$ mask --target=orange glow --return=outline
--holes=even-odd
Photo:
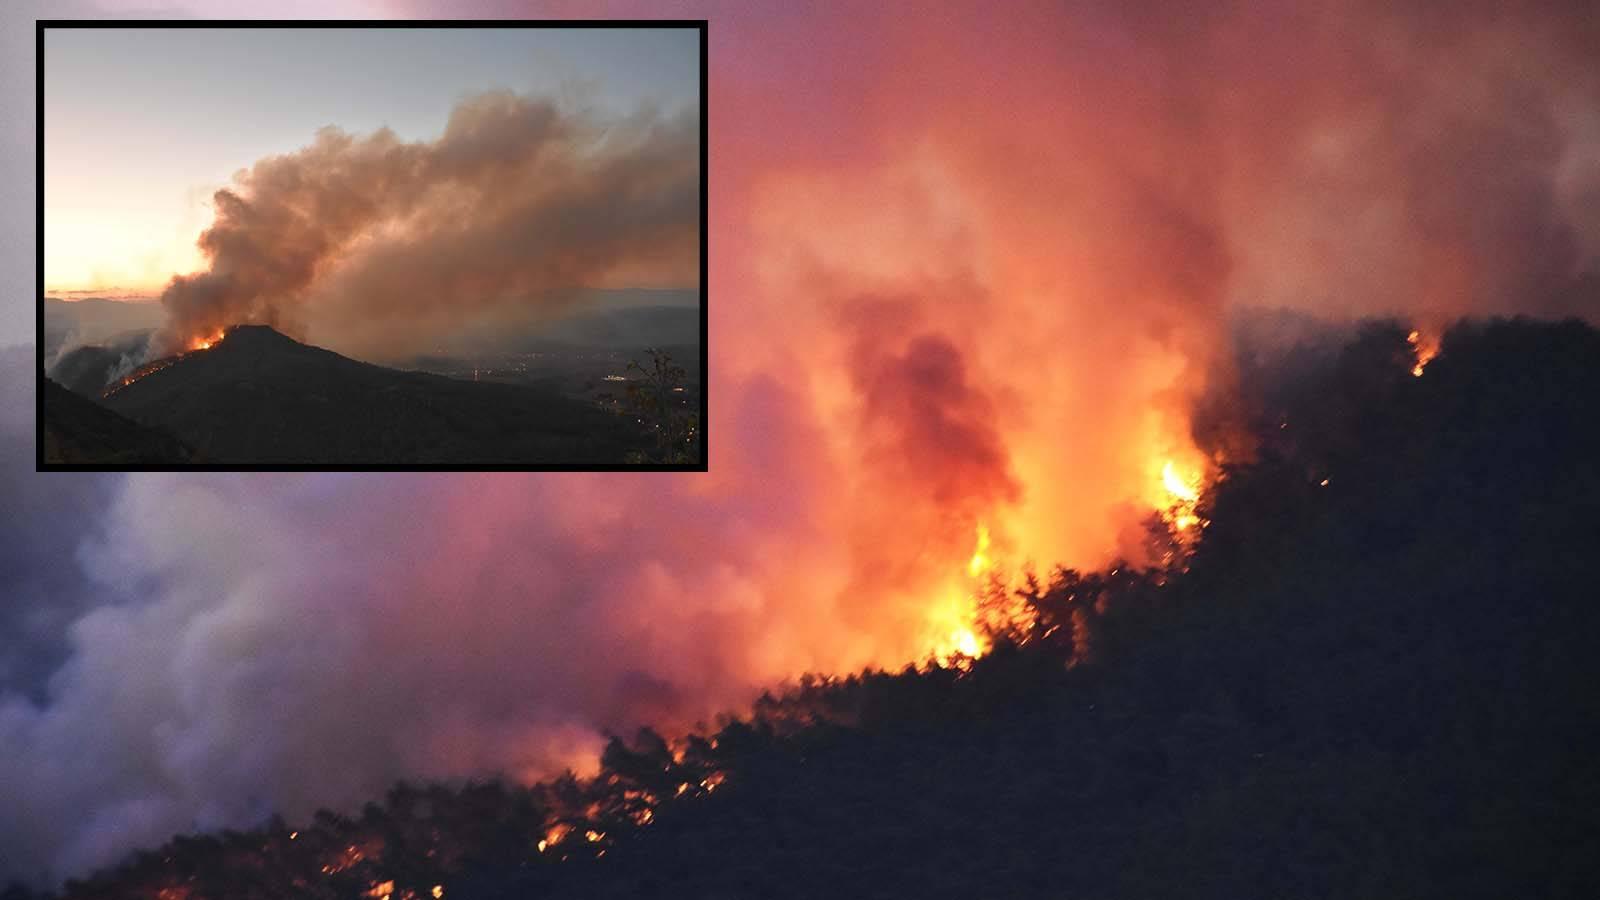
[[[1163,487],[1175,500],[1183,502],[1192,503],[1199,499],[1199,478],[1185,478],[1178,473],[1173,461],[1169,460],[1163,464],[1161,475]]]
[[[1186,544],[1192,541],[1195,529],[1203,527],[1207,523],[1197,514],[1197,507],[1206,483],[1206,469],[1202,458],[1197,458],[1193,463],[1185,464],[1170,458],[1163,461],[1160,470],[1160,497],[1153,504]]]
[[[186,346],[186,352],[196,352],[210,349],[225,338],[226,334],[225,329],[219,329],[213,333],[192,338]]]
[[[1439,341],[1437,336],[1425,334],[1419,330],[1414,329],[1408,334],[1407,341],[1412,345],[1415,363],[1411,370],[1412,376],[1421,377],[1427,364],[1439,353]]]
[[[977,630],[979,580],[992,568],[993,563],[988,554],[992,540],[987,525],[981,523],[977,526],[974,549],[965,568],[966,578],[951,585],[943,601],[935,605],[930,613],[935,633],[940,636],[930,656],[941,666],[967,667],[973,659],[979,658],[990,649],[989,643]]]
[[[968,576],[976,578],[990,567],[990,561],[987,555],[990,544],[990,535],[987,526],[979,524],[977,531],[977,544],[968,566]]]
[[[544,852],[549,847],[560,843],[572,829],[571,825],[557,824],[548,829],[544,839],[540,841],[538,845],[540,852]]]

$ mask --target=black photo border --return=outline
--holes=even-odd
[[[36,379],[36,471],[96,471],[107,472],[180,471],[252,472],[256,471],[345,472],[407,471],[412,472],[708,472],[709,442],[708,214],[708,21],[704,19],[471,19],[449,20],[425,19],[354,20],[334,19],[251,19],[97,20],[36,19]],[[385,28],[482,29],[527,28],[584,29],[693,29],[699,32],[700,279],[700,460],[696,463],[546,463],[338,464],[238,464],[220,463],[119,465],[47,463],[45,458],[44,251],[45,133],[45,33],[47,29],[130,29],[273,28]]]

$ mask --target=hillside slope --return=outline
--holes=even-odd
[[[909,897],[1228,898],[1591,897],[1600,891],[1600,768],[1592,761],[1600,728],[1600,605],[1595,604],[1595,510],[1600,508],[1599,333],[1582,325],[1505,322],[1456,328],[1419,379],[1401,327],[1372,326],[1324,363],[1269,382],[1247,401],[1262,429],[1257,460],[1230,467],[1201,510],[1211,523],[1186,566],[1160,571],[1058,572],[1017,596],[1037,625],[1000,632],[998,649],[965,671],[937,668],[808,681],[758,705],[754,715],[672,748],[648,731],[608,747],[599,779],[538,785],[401,786],[357,814],[175,842],[65,890],[67,898],[320,896],[332,898]]]
[[[49,379],[45,379],[43,432],[45,462],[52,464],[79,465],[127,465],[195,462],[194,454],[186,445],[165,430],[143,426],[109,410]]]
[[[552,394],[520,386],[470,382],[370,365],[294,341],[265,326],[237,326],[209,350],[190,353],[105,395],[104,405],[137,421],[169,428],[206,457],[221,463],[506,463],[623,462],[628,451],[644,444],[641,435],[622,418]]]

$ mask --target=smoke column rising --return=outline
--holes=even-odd
[[[527,476],[143,476],[130,478],[78,554],[97,601],[69,630],[71,653],[40,704],[9,695],[0,715],[0,855],[17,874],[73,874],[180,829],[359,803],[394,779],[503,771],[529,778],[590,756],[603,729],[693,722],[790,675],[914,660],[942,637],[937,601],[959,584],[977,525],[990,527],[996,557],[1093,566],[1117,552],[1121,528],[1158,497],[1162,461],[1204,464],[1188,435],[1188,410],[1219,366],[1225,313],[1236,303],[1288,304],[1324,313],[1595,312],[1581,277],[1595,270],[1597,163],[1596,23],[1578,7],[1459,4],[1444,24],[1420,4],[1226,5],[1176,18],[1167,4],[1016,5],[1011,16],[944,5],[912,20],[875,9],[824,21],[784,4],[712,10],[710,474]],[[407,337],[344,331],[342,308],[428,317],[387,273],[423,237],[463,249],[470,236],[438,231],[415,146],[330,135],[301,160],[380,161],[384,200],[351,186],[350,218],[331,214],[326,237],[287,240],[302,265],[281,276],[234,246],[226,201],[212,276],[176,285],[168,306],[181,316],[214,304],[384,347]],[[483,291],[459,268],[414,275],[438,297],[506,296],[545,282],[543,265]],[[560,118],[502,98],[527,141],[554,140]],[[500,222],[521,223],[522,199],[467,192]],[[377,220],[396,231],[369,248],[348,238]],[[265,161],[246,182],[275,183],[284,162]],[[677,234],[645,215],[640,240]],[[477,172],[482,160],[453,159],[449,171]]]
[[[498,322],[518,326],[558,312],[575,289],[605,285],[608,278],[652,276],[669,287],[698,285],[700,172],[697,110],[667,115],[646,109],[620,121],[604,121],[511,92],[489,92],[463,101],[455,109],[437,141],[402,143],[387,128],[359,139],[329,125],[305,149],[259,161],[214,195],[215,221],[199,239],[210,269],[173,279],[161,297],[170,321],[152,343],[152,357],[179,352],[233,324],[262,324],[366,358],[400,358],[428,348],[452,329]]]

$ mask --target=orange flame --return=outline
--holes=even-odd
[[[1411,370],[1412,376],[1421,377],[1427,364],[1439,353],[1439,342],[1436,336],[1423,334],[1420,330],[1413,329],[1407,336],[1407,340],[1412,346],[1415,359],[1415,363]]]
[[[1186,478],[1179,474],[1172,460],[1167,460],[1163,465],[1161,475],[1163,487],[1174,498],[1178,501],[1191,504],[1199,499],[1199,479],[1193,478]]]
[[[213,333],[195,337],[187,344],[185,352],[194,352],[208,350],[224,339],[226,332],[223,328]]]
[[[989,643],[977,630],[978,603],[977,582],[993,565],[988,553],[992,539],[986,524],[977,525],[974,550],[966,565],[966,582],[953,585],[942,603],[936,605],[930,614],[935,632],[939,637],[932,653],[933,660],[942,666],[965,668],[990,649]]]
[[[1196,511],[1204,484],[1204,475],[1186,474],[1180,471],[1177,463],[1169,459],[1163,463],[1161,471],[1161,486],[1166,496],[1160,505],[1166,518],[1179,533],[1186,533],[1203,523]]]

